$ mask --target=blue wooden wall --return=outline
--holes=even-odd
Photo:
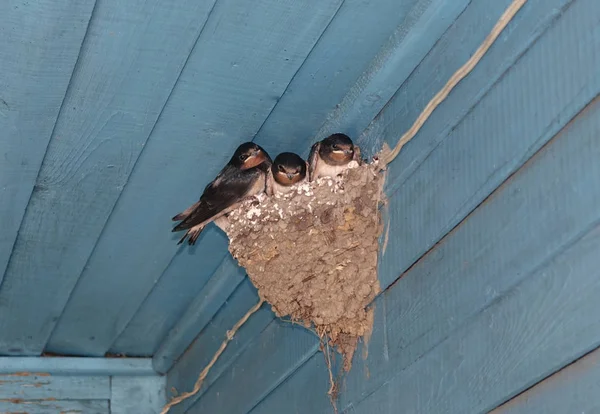
[[[13,399],[18,391],[32,388],[21,400],[36,401],[56,397],[64,410],[140,413],[126,404],[146,398],[149,413],[161,404],[156,390],[188,391],[233,324],[257,301],[257,292],[227,252],[227,239],[213,227],[204,232],[197,247],[177,246],[170,216],[192,202],[241,141],[255,140],[274,155],[285,149],[306,155],[313,141],[338,130],[354,136],[368,155],[379,151],[384,141],[393,146],[448,78],[472,55],[511,0],[229,0],[180,0],[176,6],[156,0],[7,0],[0,5],[0,355],[36,357],[45,352],[92,357],[113,354],[152,357],[153,369],[168,377],[147,379],[108,370],[74,374],[63,361],[48,387],[36,391],[27,383],[0,382],[0,399]],[[374,302],[376,324],[368,345],[362,345],[342,386],[338,406],[342,413],[389,413],[578,412],[598,410],[600,328],[599,310],[600,170],[600,4],[595,0],[529,0],[468,78],[459,84],[392,164],[387,174],[386,247],[380,256],[379,276],[383,291]],[[172,409],[171,413],[331,413],[326,368],[315,337],[308,331],[276,319],[266,304],[239,332],[210,373],[199,394]],[[0,375],[21,371],[22,358],[0,360]]]
[[[4,414],[59,414],[75,413],[90,414],[148,414],[159,413],[166,401],[165,377],[157,376],[153,370],[149,359],[45,358],[0,357],[0,412]]]
[[[600,345],[600,281],[598,252],[600,237],[600,76],[600,4],[593,0],[529,0],[470,76],[455,89],[389,168],[386,192],[390,200],[387,212],[389,238],[378,267],[383,291],[373,304],[376,315],[373,335],[355,356],[352,370],[342,383],[338,407],[342,413],[440,413],[531,412],[548,413],[593,412],[599,408],[600,379],[595,349]],[[392,146],[443,84],[473,53],[511,1],[474,0],[466,2],[416,2],[361,76],[313,133],[314,139],[338,129],[353,134],[368,153],[374,153],[385,141]],[[199,395],[174,408],[173,413],[333,413],[327,394],[329,384],[323,356],[317,351],[318,340],[306,330],[275,320],[266,305],[244,326],[212,370]],[[242,272],[226,259],[215,272],[221,281],[211,280],[154,357],[157,369],[168,371],[168,388],[186,391],[218,348],[227,331],[256,301],[255,291]],[[206,301],[221,302],[226,296],[226,303],[211,316]],[[309,143],[299,143],[298,150],[306,152]]]

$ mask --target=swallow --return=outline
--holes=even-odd
[[[292,186],[305,180],[307,176],[307,172],[308,164],[301,157],[294,153],[288,152],[282,152],[274,160],[271,166],[271,170],[269,176],[270,180],[268,184],[268,195],[288,193],[292,188]]]
[[[173,217],[172,221],[182,221],[173,228],[173,232],[188,230],[177,244],[181,244],[189,235],[188,244],[193,245],[207,224],[223,216],[233,210],[245,199],[259,194],[265,191],[266,187],[267,177],[272,161],[267,152],[257,144],[251,142],[247,142],[240,145],[224,168],[219,172],[215,179],[206,186],[199,200],[187,209]]]
[[[313,181],[318,178],[327,176],[334,177],[340,174],[348,168],[348,164],[353,160],[361,164],[360,155],[360,150],[347,135],[340,133],[335,133],[316,143],[311,148],[309,156],[309,180]]]

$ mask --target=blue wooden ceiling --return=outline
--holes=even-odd
[[[178,320],[199,300],[198,295],[228,253],[226,238],[213,227],[204,233],[197,247],[177,246],[170,216],[192,203],[241,141],[256,140],[273,155],[285,149],[304,153],[313,141],[334,130],[359,133],[399,87],[387,79],[379,97],[356,88],[384,44],[398,45],[399,36],[406,38],[412,14],[437,9],[418,7],[417,0],[255,0],[180,0],[176,6],[160,0],[41,0],[34,2],[11,0],[0,3],[0,276],[0,355],[39,355],[44,352],[74,355],[102,356],[109,352],[143,356],[153,355]],[[359,108],[356,119],[343,119],[336,110],[348,96],[363,93],[370,106]],[[460,0],[447,8],[458,14],[468,2]],[[223,301],[206,299],[207,306],[219,307]]]

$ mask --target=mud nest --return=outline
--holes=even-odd
[[[220,226],[228,235],[230,252],[247,273],[262,298],[270,304],[278,317],[289,317],[293,321],[315,330],[321,339],[325,338],[344,356],[344,368],[348,371],[359,338],[369,333],[372,327],[372,316],[366,307],[380,291],[377,274],[378,241],[382,228],[378,206],[381,201],[383,176],[376,171],[376,163],[358,166],[354,161],[351,169],[336,178],[321,178],[311,183],[306,182],[296,185],[290,193],[269,197],[263,196],[245,201],[240,207],[229,214],[227,221],[221,221]]]

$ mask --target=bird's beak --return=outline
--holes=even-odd
[[[344,152],[344,154],[349,155],[353,155],[354,150],[351,148],[347,149],[345,149]]]
[[[294,174],[290,173],[285,174],[287,175],[287,176],[290,181],[293,180],[294,176]]]

